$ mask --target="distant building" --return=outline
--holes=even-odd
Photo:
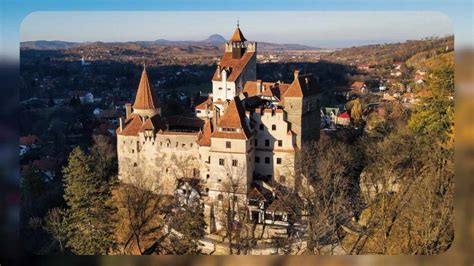
[[[367,86],[364,82],[360,81],[356,81],[350,87],[352,92],[357,94],[360,93],[365,93],[367,90]]]
[[[350,116],[348,112],[347,111],[337,115],[336,122],[336,124],[340,125],[347,126],[350,124]]]
[[[93,103],[94,101],[94,97],[92,93],[87,91],[73,91],[71,92],[72,96],[78,97],[80,101],[82,104],[87,103]]]

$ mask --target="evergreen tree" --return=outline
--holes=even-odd
[[[85,153],[77,146],[70,155],[67,167],[63,170],[64,174],[65,192],[64,198],[69,207],[68,224],[68,241],[67,246],[71,248],[72,252],[76,254],[86,254],[90,255],[101,254],[108,254],[113,248],[115,243],[113,231],[113,222],[111,218],[114,212],[109,201],[111,197],[111,189],[109,183],[102,177],[98,175],[93,158]]]

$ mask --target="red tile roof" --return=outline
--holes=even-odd
[[[195,109],[200,110],[206,110],[211,108],[212,106],[212,98],[210,95],[206,100],[196,106]]]
[[[244,86],[243,93],[247,96],[245,97],[250,97],[258,95],[260,93],[258,85],[262,81],[260,80],[257,81],[247,81]]]
[[[340,114],[336,117],[343,118],[350,118],[350,114],[349,116],[348,112],[344,112]]]
[[[351,85],[351,89],[359,91],[362,89],[365,84],[365,83],[361,81],[357,81],[355,82]]]
[[[227,108],[225,109],[224,114],[219,120],[217,124],[218,128],[230,128],[239,130],[239,132],[235,131],[236,132],[223,131],[215,130],[211,137],[224,138],[248,139],[251,135],[251,132],[245,120],[245,110],[239,97],[237,95],[229,104]]]
[[[210,146],[211,144],[211,140],[210,138],[213,131],[213,128],[211,120],[208,119],[205,124],[203,129],[197,141],[197,143],[201,146]]]
[[[143,124],[141,117],[137,114],[136,113],[132,113],[124,122],[123,124],[123,128],[122,132],[119,127],[116,132],[119,135],[125,135],[127,136],[138,135],[139,132]]]
[[[39,138],[35,135],[30,135],[26,136],[20,137],[19,144],[22,145],[30,146],[39,142]]]
[[[299,75],[297,70],[295,72],[295,77],[293,81],[286,91],[283,95],[283,97],[305,97],[313,95],[320,93],[320,87],[313,74],[309,74]]]
[[[229,69],[230,73],[227,74],[227,81],[235,82],[250,61],[255,54],[255,52],[245,52],[240,59],[232,58],[232,52],[225,52],[219,63],[220,69]],[[217,68],[213,76],[212,81],[219,81],[222,79],[219,72],[219,68]]]
[[[230,40],[230,41],[235,42],[242,42],[247,41],[246,38],[245,38],[240,30],[239,26],[238,25],[232,36]]]
[[[136,98],[133,107],[135,109],[155,109],[159,108],[159,103],[152,89],[147,75],[146,68],[144,68],[141,77],[137,92]]]

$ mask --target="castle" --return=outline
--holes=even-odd
[[[157,180],[164,194],[195,195],[205,205],[208,213],[212,213],[214,207],[219,205],[231,189],[235,200],[248,201],[251,208],[251,219],[261,222],[267,220],[265,213],[269,208],[275,214],[281,209],[278,200],[272,192],[272,187],[280,186],[292,189],[295,185],[295,153],[305,142],[317,139],[319,135],[320,115],[320,88],[313,74],[299,74],[298,70],[294,70],[294,80],[290,83],[278,82],[265,82],[257,79],[256,59],[257,43],[247,41],[238,25],[229,42],[225,44],[225,51],[212,77],[212,92],[208,99],[195,107],[195,117],[162,117],[160,104],[152,90],[145,67],[142,74],[134,103],[126,105],[126,117],[120,119],[120,124],[117,130],[117,145],[119,168],[119,178],[124,182],[130,182],[139,177]],[[288,223],[288,216],[278,216],[280,224]]]

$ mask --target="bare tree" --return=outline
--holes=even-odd
[[[133,170],[138,171],[134,175],[130,177],[127,183],[120,184],[115,191],[114,196],[114,200],[117,204],[119,221],[117,230],[121,254],[143,254],[155,251],[159,248],[159,243],[163,241],[163,237],[166,221],[169,216],[171,205],[173,201],[166,196],[162,195],[161,191],[160,176],[152,176],[139,170]],[[150,247],[154,247],[154,251],[150,251]]]
[[[322,254],[333,253],[335,247],[339,246],[341,240],[338,235],[340,225],[349,220],[353,213],[351,206],[352,195],[351,194],[351,181],[349,175],[349,166],[352,160],[351,150],[345,144],[323,137],[317,142],[311,142],[306,144],[302,150],[298,152],[295,170],[298,187],[294,196],[286,199],[288,205],[292,207],[296,212],[301,214],[303,224],[305,224],[307,233],[307,252]]]

